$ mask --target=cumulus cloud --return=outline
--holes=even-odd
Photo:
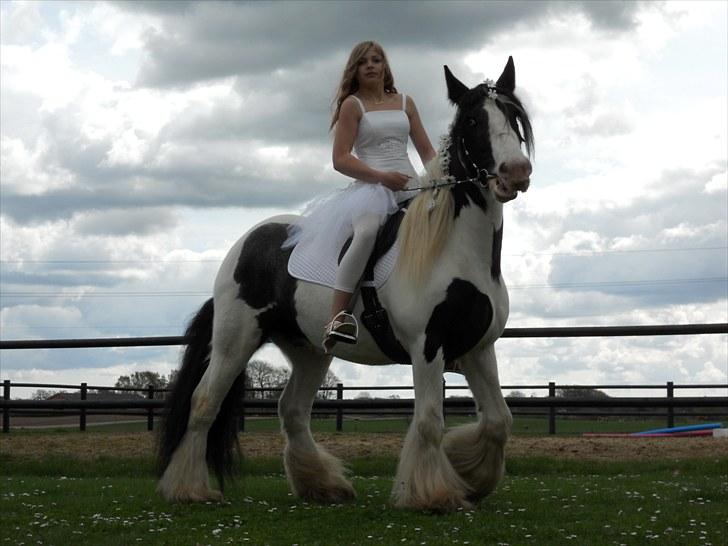
[[[139,82],[144,85],[184,85],[204,79],[225,77],[243,72],[264,76],[272,70],[291,68],[316,58],[328,56],[332,50],[348,50],[354,42],[371,39],[386,43],[388,47],[407,46],[422,54],[433,49],[454,51],[471,49],[476,44],[488,43],[516,26],[525,26],[558,8],[581,13],[596,27],[615,31],[634,28],[634,13],[640,8],[637,3],[589,2],[494,2],[482,3],[458,2],[417,4],[410,2],[327,3],[323,2],[241,3],[207,2],[177,5],[164,12],[165,19],[161,30],[149,33],[145,39],[146,56],[140,68]],[[122,9],[145,9],[135,4],[120,3]],[[281,40],[281,28],[286,30],[286,40]],[[153,4],[150,9],[159,12]]]
[[[0,215],[4,337],[90,337],[180,334],[185,321],[209,295],[219,260],[242,232],[269,215],[296,209],[309,198],[349,182],[331,169],[330,102],[352,43],[373,37],[387,48],[399,89],[413,96],[433,142],[446,128],[454,113],[445,96],[442,67],[446,63],[468,86],[498,76],[509,54],[515,57],[519,91],[533,117],[538,148],[531,191],[507,206],[503,266],[511,292],[512,326],[727,321],[725,284],[707,279],[726,278],[725,24],[725,5],[623,2],[303,3],[165,2],[68,4],[2,3],[1,173]],[[725,339],[719,336],[678,342],[669,340],[505,340],[499,343],[502,382],[562,380],[567,382],[696,380],[725,381]],[[83,369],[104,379],[148,366],[167,371],[176,363],[178,348],[156,350],[43,352],[3,355],[3,373],[12,378],[72,378],[91,381]],[[349,382],[408,382],[410,370],[399,366],[383,371],[335,362],[335,373]],[[284,357],[267,347],[263,355],[281,365]],[[656,284],[661,279],[685,279],[678,284]],[[663,362],[681,361],[667,370]]]

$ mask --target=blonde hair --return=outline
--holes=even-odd
[[[359,83],[356,76],[360,60],[363,58],[369,49],[374,48],[375,52],[382,57],[384,68],[384,89],[385,93],[398,93],[394,85],[394,81],[387,57],[381,45],[373,41],[365,41],[354,46],[347,62],[337,89],[336,95],[332,103],[335,107],[330,126],[331,131],[338,120],[342,104],[347,97],[357,92],[359,88]]]
[[[427,279],[435,262],[440,255],[451,232],[454,221],[454,200],[450,188],[424,190],[410,203],[398,233],[400,250],[396,267],[398,273],[409,279],[415,287],[421,286]],[[434,184],[445,176],[439,154],[426,165],[427,179]]]

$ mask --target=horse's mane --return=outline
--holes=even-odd
[[[440,254],[450,234],[454,220],[454,200],[450,190],[434,188],[421,191],[412,201],[408,207],[398,233],[400,248],[397,264],[397,271],[409,278],[417,287],[425,281],[433,263]],[[425,186],[434,184],[447,176],[448,150],[444,140],[436,156],[425,165],[426,174],[421,180],[421,185]]]

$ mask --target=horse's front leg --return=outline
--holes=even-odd
[[[505,460],[504,449],[511,430],[512,417],[501,391],[494,348],[491,344],[481,351],[471,353],[460,359],[460,366],[465,375],[476,402],[478,422],[451,429],[444,438],[444,448],[450,461],[460,476],[465,480],[472,490],[471,500],[479,499],[493,491],[503,476],[505,469]]]
[[[461,507],[471,507],[467,499],[471,492],[467,485],[454,469],[443,449],[442,442],[444,429],[442,384],[444,367],[444,361],[438,355],[433,362],[426,362],[423,357],[413,358],[413,371],[415,394],[415,407],[413,419],[407,434],[401,454],[392,494],[396,507],[443,512],[455,510]]]

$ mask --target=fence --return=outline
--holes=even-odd
[[[635,409],[665,408],[665,412],[657,414],[640,411],[639,416],[665,416],[668,426],[674,426],[675,409],[713,408],[710,416],[728,416],[728,396],[692,397],[674,397],[675,389],[728,389],[728,384],[692,385],[675,385],[672,381],[662,385],[598,385],[590,386],[558,385],[559,389],[571,390],[588,389],[666,389],[666,397],[610,397],[602,399],[582,399],[556,396],[557,383],[551,382],[547,385],[502,386],[503,390],[548,389],[548,395],[544,397],[520,398],[507,398],[508,406],[515,410],[519,408],[539,409],[549,418],[549,433],[556,434],[556,414],[564,415],[558,411],[578,409],[600,409],[597,413],[580,413],[580,415],[635,415]],[[155,416],[164,406],[164,400],[154,399],[157,391],[150,386],[143,390],[145,398],[118,400],[88,400],[89,390],[138,391],[99,386],[21,383],[4,380],[1,404],[3,411],[3,432],[9,432],[11,411],[59,411],[78,410],[80,430],[85,430],[88,411],[140,411],[147,416],[147,429],[153,430]],[[502,338],[650,336],[673,335],[728,334],[728,323],[717,324],[599,327],[529,328],[506,328]],[[315,400],[313,411],[336,415],[336,430],[342,430],[345,411],[374,414],[411,412],[414,406],[413,399],[344,399],[344,390],[411,390],[412,386],[380,387],[348,387],[340,384],[335,388],[337,395],[336,400]],[[127,347],[173,345],[185,344],[185,338],[178,336],[114,339],[0,341],[0,349],[34,349],[96,347]],[[79,400],[11,400],[11,386],[38,388],[71,388],[80,390]],[[475,407],[472,398],[450,398],[444,399],[444,410],[449,412],[474,413]],[[277,400],[244,399],[241,425],[243,429],[245,412],[252,410],[275,411]],[[443,383],[443,390],[464,389],[468,387],[448,387]]]
[[[556,434],[556,417],[614,417],[618,416],[665,417],[668,428],[674,426],[675,417],[728,417],[728,396],[692,397],[674,397],[675,389],[713,389],[728,390],[728,384],[695,384],[681,385],[668,382],[664,385],[561,385],[551,382],[547,385],[502,386],[502,390],[548,390],[548,396],[527,398],[507,397],[506,401],[515,415],[536,415],[548,418],[549,434]],[[5,380],[3,384],[3,397],[0,404],[3,410],[3,432],[10,432],[11,414],[41,417],[65,415],[79,415],[79,430],[86,431],[88,413],[114,415],[145,415],[147,419],[147,430],[153,430],[155,417],[163,413],[165,401],[156,395],[166,393],[166,389],[156,389],[151,385],[144,389],[120,388],[101,386],[25,383]],[[314,413],[336,417],[336,431],[342,431],[345,413],[374,416],[397,415],[410,415],[414,407],[414,399],[344,399],[344,391],[411,390],[412,386],[345,386],[340,383],[335,388],[321,389],[336,391],[336,399],[315,399],[313,407]],[[583,399],[578,397],[556,396],[557,390],[574,391],[589,389],[665,389],[665,397],[612,397]],[[49,388],[74,389],[80,391],[79,400],[11,400],[12,386],[19,388]],[[244,431],[246,416],[275,414],[277,399],[243,398],[240,425]],[[468,397],[445,397],[443,404],[446,413],[472,415],[475,411],[474,401]],[[143,393],[144,397],[110,400],[88,400],[89,391],[115,391]],[[467,389],[466,386],[447,386],[443,381],[443,391]],[[246,389],[247,393],[264,391],[270,393],[282,389]],[[655,408],[665,408],[665,412],[653,413]],[[519,409],[538,410],[523,413]],[[676,413],[675,409],[692,410]],[[590,409],[586,413],[579,409]]]

